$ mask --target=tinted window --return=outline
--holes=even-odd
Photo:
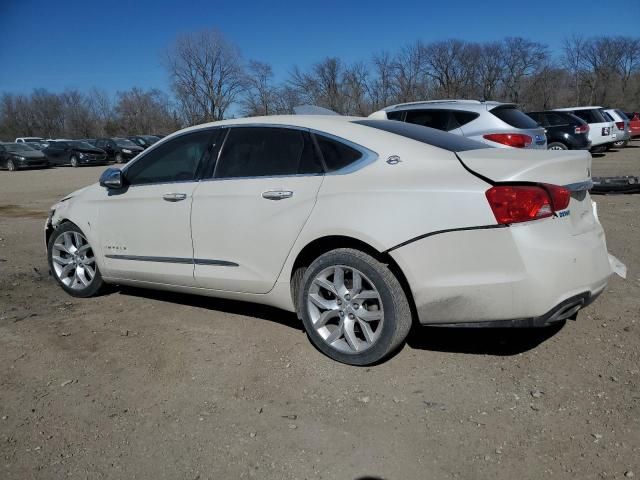
[[[360,120],[352,122],[385,131],[427,144],[453,152],[457,152],[487,148],[492,148],[487,145],[467,138],[462,136],[412,124],[385,120]]]
[[[602,123],[606,121],[599,111],[594,109],[589,109],[585,110],[577,110],[570,112],[582,119],[588,123]]]
[[[361,152],[339,141],[320,135],[316,135],[317,142],[323,157],[326,167],[328,171],[335,171],[345,167],[359,160],[362,156]],[[383,122],[403,125],[403,124],[395,121],[383,120]]]
[[[103,147],[105,145],[105,141],[103,140],[96,140],[95,143],[96,147]]]
[[[506,123],[515,128],[528,129],[539,127],[531,118],[518,109],[513,107],[497,107],[489,111],[494,115]]]
[[[0,152],[1,152],[5,151],[5,147],[2,145],[0,145]]]
[[[625,113],[620,110],[617,110],[616,108],[615,112],[620,116],[622,120],[629,120],[629,118]]]
[[[570,117],[568,115],[564,114],[548,112],[544,114],[545,118],[550,126],[559,126],[572,124],[576,123],[574,121],[570,121]]]
[[[208,130],[203,130],[178,137],[150,151],[132,164],[126,169],[125,176],[128,182],[133,185],[182,181],[191,181],[195,179],[200,165],[207,150],[212,131]]]
[[[452,113],[456,122],[458,127],[460,127],[474,120],[479,117],[479,113],[455,110]]]
[[[614,121],[613,117],[607,112],[603,111],[600,113],[602,113],[606,120],[610,121]]]
[[[391,120],[395,120],[402,121],[404,112],[402,111],[393,111],[389,112],[386,112],[387,118]]]
[[[411,123],[429,127],[445,131],[449,131],[457,126],[452,122],[453,120],[452,116],[448,110],[434,110],[428,109],[426,110],[411,110],[407,111],[405,121]]]
[[[215,171],[215,178],[231,178],[311,174],[322,172],[321,164],[315,153],[310,136],[301,130],[282,128],[254,127],[238,127],[230,129],[225,142],[219,163]]]

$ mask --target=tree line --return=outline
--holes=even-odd
[[[546,44],[518,37],[508,37],[494,42],[474,42],[452,39],[426,43],[419,40],[394,52],[382,51],[350,64],[337,57],[328,57],[306,68],[294,66],[283,81],[276,82],[271,64],[255,60],[244,60],[237,46],[214,29],[179,36],[167,50],[162,60],[170,80],[171,94],[153,88],[147,90],[136,87],[112,96],[97,88],[84,92],[70,89],[58,94],[39,88],[28,95],[5,92],[0,96],[0,138],[11,139],[16,136],[70,137],[77,138],[145,133],[168,133],[182,127],[235,116],[289,114],[296,105],[308,104],[318,105],[346,115],[367,115],[376,110],[395,103],[442,98],[467,98],[506,101],[520,104],[524,109],[546,109],[564,106],[597,105],[616,107],[635,111],[640,110],[640,38],[621,36],[582,37],[574,36],[565,39],[560,51],[553,52]]]

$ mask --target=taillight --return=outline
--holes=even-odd
[[[529,136],[524,134],[510,133],[496,133],[494,134],[487,134],[482,137],[485,139],[505,145],[516,148],[524,148],[529,146],[532,142],[532,138]]]
[[[550,217],[557,211],[567,208],[570,200],[570,193],[568,189],[559,186],[546,184],[538,185],[497,185],[486,191],[486,196],[498,224],[509,224],[528,221]]]
[[[588,133],[589,129],[588,123],[583,125],[577,126],[575,128],[575,134],[577,134]]]
[[[617,126],[618,130],[624,130],[624,123],[623,121],[621,122],[615,122],[616,124],[616,128]]]

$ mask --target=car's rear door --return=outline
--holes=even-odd
[[[210,149],[212,130],[200,130],[178,136],[152,150],[129,165],[124,171],[126,187],[118,191],[104,189],[104,197],[97,201],[98,216],[94,224],[99,231],[98,237],[102,240],[105,276],[114,278],[175,285],[192,286],[194,282],[193,275],[193,250],[191,234],[191,208],[193,195]]]
[[[229,129],[215,165],[211,167],[211,178],[201,181],[194,195],[191,219],[194,251],[195,277],[198,286],[211,289],[253,293],[265,293],[271,290],[296,239],[315,205],[317,194],[323,180],[323,168],[310,133],[297,128],[254,126],[237,126]]]

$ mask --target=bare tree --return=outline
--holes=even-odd
[[[296,66],[291,73],[289,81],[289,85],[296,91],[298,95],[304,102],[324,107],[341,114],[347,113],[346,108],[346,100],[343,87],[343,81],[345,73],[345,67],[341,60],[334,57],[324,59],[324,60],[313,65],[309,72],[303,72]]]
[[[166,64],[171,80],[174,94],[187,123],[192,124],[223,119],[229,108],[235,101],[244,88],[244,77],[239,49],[233,44],[225,39],[221,33],[213,29],[180,36],[166,54]]]
[[[373,79],[370,84],[371,109],[377,110],[395,102],[397,95],[397,90],[394,75],[394,60],[389,52],[383,52],[374,55],[372,60],[373,68]]]
[[[420,100],[426,98],[427,94],[427,85],[425,69],[425,46],[420,42],[416,42],[402,48],[396,56],[394,60],[394,76],[396,80],[397,98],[398,102],[408,102]]]
[[[265,115],[269,115],[279,113],[276,103],[277,90],[273,83],[273,73],[271,65],[263,62],[254,61],[250,61],[247,70],[245,95],[242,101],[243,113],[248,116]]]
[[[145,91],[139,88],[135,87],[130,90],[123,92],[118,92],[117,97],[118,99],[115,107],[115,111],[121,132],[126,133],[142,133],[174,131],[178,127],[171,112],[169,102],[167,95],[157,89],[152,89]]]
[[[503,80],[505,91],[505,97],[511,101],[516,103],[518,102],[523,80],[527,77],[533,75],[543,66],[545,61],[548,57],[547,47],[545,45],[518,37],[507,37],[504,42],[504,65],[505,73]]]

